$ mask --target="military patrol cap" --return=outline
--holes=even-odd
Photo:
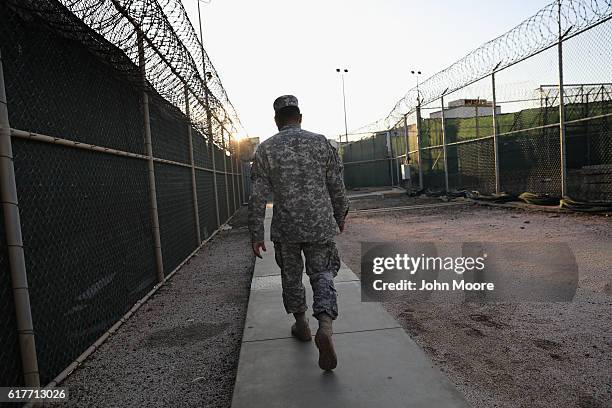
[[[273,106],[275,112],[277,112],[281,109],[286,107],[293,106],[298,107],[298,101],[296,97],[292,95],[284,95],[279,97],[274,101]]]

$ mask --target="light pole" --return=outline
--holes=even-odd
[[[421,75],[421,71],[417,70],[417,71],[412,70],[411,73],[416,76],[417,92],[416,120],[416,144],[418,156],[418,165],[419,187],[420,190],[423,190],[423,165],[421,145],[421,103],[419,85],[419,76]],[[408,139],[406,142],[407,146],[406,153],[406,157],[408,157],[409,144]],[[408,134],[406,129],[406,135]]]
[[[417,96],[417,105],[420,105],[420,100],[419,81],[419,76],[421,75],[421,71],[416,71],[412,70],[411,73],[412,74],[416,76],[416,80]]]
[[[213,191],[214,191],[217,226],[221,226],[219,206],[216,165],[214,141],[212,126],[212,115],[210,107],[209,91],[208,84],[212,76],[211,72],[206,72],[205,57],[205,53],[203,45],[202,22],[200,7],[200,0],[197,1],[198,11],[198,16],[200,36],[200,43],[202,58],[202,68],[204,84],[204,92],[206,108],[207,125],[210,153],[210,159],[212,163],[213,177]]]
[[[198,19],[199,25],[200,42],[201,47],[202,61],[202,66],[204,77],[205,83],[209,79],[210,79],[211,74],[206,72],[205,59],[205,55],[203,45],[202,21],[200,5],[201,2],[204,2],[205,4],[210,3],[202,0],[197,0]]]
[[[347,124],[346,103],[345,90],[344,73],[348,73],[348,69],[344,68],[345,69],[336,68],[336,72],[341,74],[342,85],[343,105],[344,113],[345,135],[345,140],[347,144],[348,142],[348,129]]]

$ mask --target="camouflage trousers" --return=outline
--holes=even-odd
[[[316,318],[323,311],[334,319],[338,316],[337,298],[333,280],[336,276],[340,267],[340,258],[334,241],[324,241],[322,242],[290,243],[282,242],[274,242],[275,260],[281,270],[284,308],[289,313],[298,313],[305,312],[308,308],[306,303],[305,290],[302,280],[304,261],[302,257],[302,251],[304,254],[306,270],[313,292],[313,314]]]

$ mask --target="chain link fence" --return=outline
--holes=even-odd
[[[246,199],[238,142],[231,139],[240,125],[216,76],[202,80],[203,73],[186,50],[181,60],[171,59],[161,38],[178,38],[171,28],[144,31],[140,18],[147,9],[139,0],[124,9],[119,2],[65,2],[46,0],[0,2],[0,80],[5,88],[9,122],[0,124],[11,140],[25,265],[31,308],[14,298],[16,273],[13,257],[9,265],[7,236],[15,231],[0,221],[0,386],[32,385],[37,371],[40,384],[49,384],[148,293],[183,262],[233,214]],[[35,339],[34,356],[19,343],[20,334]],[[192,52],[201,52],[197,60],[209,64],[206,54],[191,41]],[[30,328],[16,317],[32,315]],[[114,25],[102,20],[113,9]],[[3,166],[3,181],[14,175]],[[152,11],[158,13],[160,6],[149,1]],[[3,210],[12,204],[3,195]]]
[[[443,192],[467,190],[490,194],[530,192],[583,201],[612,201],[612,135],[610,131],[612,116],[612,3],[604,1],[561,0],[552,3],[507,33],[489,42],[409,91],[386,118],[358,130],[356,134],[368,136],[342,146],[346,184],[350,187],[373,185],[402,185],[415,189]],[[385,156],[377,152],[387,149]]]

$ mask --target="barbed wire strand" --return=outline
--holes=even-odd
[[[504,34],[482,45],[448,67],[438,72],[419,84],[418,94],[416,87],[409,89],[397,103],[386,117],[352,131],[351,133],[359,133],[384,131],[393,127],[402,120],[403,116],[415,112],[419,95],[421,104],[431,103],[442,96],[467,86],[495,72],[499,71],[551,47],[559,41],[559,13],[561,17],[561,30],[564,40],[600,23],[612,18],[612,0],[560,0],[547,5],[535,14]]]
[[[208,55],[203,48],[180,0],[23,0],[18,2],[13,0],[16,6],[40,15],[48,24],[65,35],[85,43],[96,53],[119,72],[135,81],[139,81],[137,33],[134,24],[141,31],[145,41],[146,79],[155,92],[184,112],[185,104],[183,88],[189,89],[190,117],[195,127],[203,133],[208,134],[205,91],[208,87],[213,129],[223,127],[233,134],[245,131],[238,116]],[[120,50],[128,58],[118,58],[116,50],[109,50],[107,41]],[[215,141],[220,144],[221,132],[214,132]],[[60,8],[70,10],[72,17]],[[92,31],[83,30],[83,23]]]

